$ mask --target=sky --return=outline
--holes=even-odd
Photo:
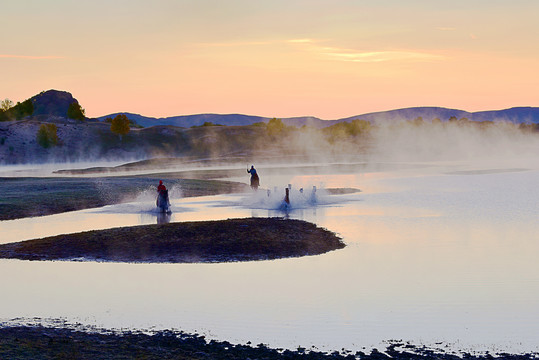
[[[417,106],[439,106],[470,111],[495,110],[518,106],[539,106],[539,0],[274,0],[270,1],[252,0],[2,0],[0,15],[0,99],[23,101],[47,89],[70,91],[91,118],[117,112],[129,112],[156,117],[209,113],[229,114],[234,113],[272,117],[314,116],[324,119],[337,119],[365,113]]]

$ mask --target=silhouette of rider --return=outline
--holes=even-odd
[[[247,173],[251,174],[250,185],[252,189],[257,190],[260,184],[259,183],[259,178],[256,170],[253,165],[250,169],[247,170]]]

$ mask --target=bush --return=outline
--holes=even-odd
[[[266,127],[267,125],[266,123],[262,122],[258,122],[251,124],[251,126],[256,127]]]
[[[37,133],[37,140],[38,144],[44,148],[48,148],[52,146],[56,146],[58,143],[57,130],[57,126],[54,124],[42,124],[39,129]]]
[[[19,120],[27,116],[31,116],[33,114],[34,108],[32,101],[28,99],[21,103],[19,102],[12,108],[7,111],[8,115],[11,113],[18,120]]]
[[[276,136],[281,134],[286,128],[285,124],[283,123],[281,119],[273,118],[272,117],[267,124],[266,129],[268,135],[271,136]]]
[[[369,121],[355,119],[350,122],[341,122],[323,129],[323,133],[325,133],[329,141],[333,142],[346,139],[346,138],[358,136],[366,134],[370,131],[372,127]]]
[[[80,105],[78,102],[75,101],[69,105],[67,112],[67,117],[71,119],[74,119],[82,121],[86,119],[85,115],[85,111]]]
[[[217,126],[225,126],[220,124],[215,124],[212,122],[205,122],[201,125],[194,125],[190,127],[193,128],[206,127]]]

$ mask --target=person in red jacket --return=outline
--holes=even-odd
[[[160,192],[164,190],[166,190],[166,188],[163,184],[163,182],[161,179],[159,182],[159,186],[157,187],[157,191]]]

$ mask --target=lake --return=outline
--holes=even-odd
[[[539,163],[532,162],[516,166],[512,163],[478,165],[466,162],[412,162],[365,164],[312,168],[304,173],[266,166],[258,167],[262,187],[272,191],[268,198],[267,192],[188,198],[172,197],[173,214],[166,219],[155,214],[153,194],[142,194],[136,202],[49,216],[0,222],[0,242],[4,243],[86,230],[162,222],[274,216],[302,219],[336,232],[347,245],[344,249],[317,256],[254,262],[214,264],[139,264],[0,260],[0,321],[13,323],[15,318],[59,319],[106,328],[155,329],[177,329],[235,343],[263,343],[273,347],[295,348],[316,346],[320,350],[361,349],[384,346],[384,341],[398,339],[440,348],[482,351],[539,351],[539,313],[539,185]],[[292,186],[291,208],[286,211],[278,209],[288,183]],[[343,195],[327,195],[324,188],[360,188],[361,192]],[[313,186],[317,189],[315,201],[310,198]],[[248,182],[247,177],[232,180]]]

